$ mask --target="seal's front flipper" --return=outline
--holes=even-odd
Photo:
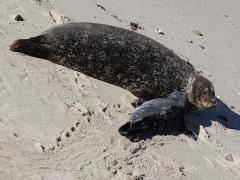
[[[44,43],[45,41],[46,40],[44,35],[41,35],[39,36],[27,39],[21,39],[14,41],[12,45],[10,45],[10,50],[16,52],[20,52],[26,54],[30,56],[47,59],[50,57],[51,53],[52,47],[50,44],[46,44]]]

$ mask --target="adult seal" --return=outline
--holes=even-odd
[[[189,102],[198,107],[211,107],[215,105],[215,98],[213,85],[210,81],[196,73],[193,67],[190,63],[183,60],[172,51],[161,44],[143,35],[124,29],[107,25],[91,23],[71,23],[57,26],[45,31],[38,36],[27,39],[20,39],[15,41],[9,48],[13,51],[20,52],[35,57],[46,59],[74,70],[79,71],[87,75],[95,78],[121,87],[128,90],[134,95],[141,99],[148,100],[166,96],[175,91],[180,91],[187,92]]]

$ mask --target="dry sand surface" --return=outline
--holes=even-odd
[[[69,0],[0,0],[0,7],[0,138],[0,180],[24,179],[41,180],[102,179],[209,179],[240,179],[240,110],[240,17],[240,2],[236,0],[160,0]],[[9,51],[9,45],[16,39],[34,36],[47,29],[58,24],[83,21],[88,22],[96,22],[131,29],[130,22],[137,22],[143,28],[136,31],[163,43],[184,59],[189,61],[210,80],[214,83],[216,94],[219,98],[219,104],[217,109],[191,113],[186,118],[187,127],[198,136],[197,142],[183,134],[173,135],[155,136],[147,140],[134,143],[123,137],[117,132],[118,128],[128,120],[129,114],[133,109],[129,102],[135,97],[128,92],[118,87],[93,79],[82,74],[44,60]],[[16,21],[15,17],[19,14],[23,17],[25,21]]]

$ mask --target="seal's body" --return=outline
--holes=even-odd
[[[188,92],[189,100],[197,106],[202,106],[209,107],[213,105],[214,91],[211,82],[201,76],[196,74],[192,65],[179,57],[166,47],[155,41],[147,37],[137,33],[124,29],[107,25],[88,23],[73,23],[54,27],[44,32],[39,36],[27,39],[18,40],[13,43],[9,49],[20,52],[36,57],[47,59],[53,62],[67,67],[74,70],[79,71],[87,75],[95,78],[121,87],[128,90],[138,97],[147,100],[166,96],[174,91],[184,91]],[[193,94],[193,84],[200,84],[196,81],[205,82],[201,85],[208,93],[205,99],[206,103],[200,103],[200,99],[198,100],[192,98],[202,98],[201,94]]]
[[[143,135],[148,134],[165,132],[180,131],[184,131],[185,129],[184,115],[188,110],[188,98],[186,92],[181,92],[175,91],[166,98],[159,98],[145,102],[140,106],[135,109],[130,118],[128,122],[119,128],[120,134],[127,137],[131,140],[136,140],[134,139],[139,138]]]

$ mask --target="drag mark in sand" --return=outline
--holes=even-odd
[[[113,14],[108,10],[105,10],[107,9],[103,6],[99,4],[96,4],[96,6],[103,10],[105,12],[109,15],[114,18],[120,22],[125,22],[117,16]],[[130,29],[134,31],[139,30],[144,30],[144,29],[143,27],[139,25],[139,23],[134,22],[130,21],[132,22],[128,23],[130,27]],[[125,23],[127,23],[126,20]]]
[[[104,11],[109,15],[113,17],[120,22],[122,22],[122,20],[117,16],[112,14],[108,11],[104,8],[106,7],[101,6],[103,5],[97,4],[95,5],[100,8]]]
[[[74,19],[71,18],[63,14],[58,10],[53,7],[50,0],[32,0],[36,3],[41,7],[43,7],[43,8],[48,10],[49,16],[50,18],[54,23],[61,24],[74,22]]]

